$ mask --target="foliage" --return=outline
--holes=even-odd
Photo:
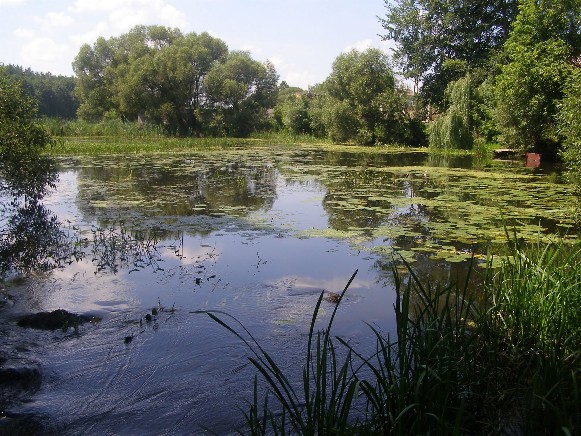
[[[184,35],[179,30],[156,26],[137,26],[126,34],[108,39],[100,38],[92,45],[82,46],[73,64],[77,79],[77,94],[81,102],[78,115],[85,120],[99,120],[109,117],[117,117],[124,120],[148,122],[162,126],[171,134],[190,135],[200,135],[207,134],[244,136],[264,124],[266,109],[275,105],[272,100],[278,78],[272,64],[263,65],[251,59],[248,53],[236,52],[229,53],[225,42],[206,33],[201,34],[191,33]]]
[[[51,136],[57,138],[57,142],[62,141],[66,138],[76,137],[81,138],[113,137],[120,138],[157,138],[161,139],[166,137],[162,127],[149,124],[141,124],[128,122],[124,122],[119,119],[105,119],[99,122],[89,122],[81,119],[71,120],[65,120],[53,118],[46,118],[42,120],[43,124]]]
[[[377,49],[369,49],[363,52],[353,51],[338,56],[334,62],[332,72],[323,84],[312,93],[317,101],[312,106],[311,117],[314,123],[319,122],[328,136],[335,142],[353,142],[364,145],[383,143],[406,143],[411,142],[412,121],[407,111],[406,91],[397,85],[388,57]],[[319,130],[313,127],[313,131]]]
[[[449,84],[446,91],[447,97],[450,103],[447,111],[430,125],[429,132],[430,147],[441,149],[468,149],[472,148],[473,140],[472,131],[471,100],[471,79],[469,75],[463,78]]]
[[[422,93],[427,102],[440,107],[448,83],[462,77],[466,71],[450,75],[450,60],[462,63],[470,70],[484,65],[492,54],[501,48],[509,33],[511,24],[516,15],[517,0],[480,0],[468,2],[456,0],[447,1],[415,0],[385,0],[386,14],[380,21],[386,33],[383,38],[395,41],[397,45],[394,56],[406,77],[413,79],[417,88],[422,82]]]
[[[554,153],[554,144],[559,141],[556,126],[556,120],[558,101],[563,98],[563,87],[572,72],[572,62],[579,54],[581,45],[570,45],[578,43],[581,36],[580,20],[581,4],[576,0],[558,2],[529,0],[522,0],[519,6],[519,12],[510,35],[504,47],[508,59],[496,81],[496,106],[495,117],[501,132],[501,139],[506,145],[522,149],[532,149]]]
[[[7,65],[2,68],[7,75],[22,83],[22,87],[27,94],[35,99],[38,105],[38,115],[42,117],[56,117],[66,119],[71,119],[75,118],[79,103],[74,94],[75,81],[74,77],[56,76],[49,73],[38,73],[34,72],[28,68],[24,70],[21,66]]]
[[[50,138],[40,122],[36,118],[36,105],[34,100],[24,92],[20,84],[9,77],[0,70],[0,170],[5,172],[9,166],[13,166],[20,159],[29,159],[38,155],[50,142]],[[8,183],[17,182],[17,180],[12,180]]]
[[[569,180],[573,185],[578,196],[581,196],[581,95],[581,68],[577,67],[573,72],[565,86],[564,95],[560,105],[558,118],[559,126],[559,132],[564,138],[564,144],[562,156],[567,167]]]
[[[533,246],[524,250],[513,236],[510,256],[502,261],[501,268],[486,281],[490,305],[488,316],[484,317],[477,332],[483,335],[489,348],[485,355],[490,359],[488,371],[491,394],[507,407],[504,413],[518,417],[518,424],[524,434],[538,433],[541,428],[546,434],[561,431],[566,434],[577,434],[581,428],[581,399],[579,395],[581,334],[579,327],[581,300],[579,275],[581,270],[581,246],[571,247],[561,243]]]
[[[16,82],[3,71],[0,71],[0,200],[0,278],[10,271],[37,268],[45,269],[55,264],[64,251],[69,251],[70,246],[60,229],[57,220],[40,202],[49,188],[54,187],[57,176],[55,165],[51,159],[41,153],[50,142],[50,138],[46,131],[36,118],[36,104],[32,97],[25,92],[20,83]]]
[[[277,89],[278,76],[273,65],[268,62],[264,65],[252,59],[248,52],[231,52],[224,63],[216,64],[208,73],[204,83],[206,88],[207,98],[216,113],[225,121],[225,134],[229,136],[242,137],[248,136],[251,132],[261,125],[266,125],[266,109],[274,106],[274,99]]]
[[[309,111],[312,98],[312,94],[296,87],[281,86],[278,93],[276,106],[274,107],[273,120],[274,128],[279,129],[283,128],[294,134],[307,134],[312,133],[311,118]]]

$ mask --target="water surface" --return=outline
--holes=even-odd
[[[99,324],[82,326],[78,332],[38,332],[4,327],[7,346],[20,347],[22,356],[41,362],[44,378],[41,390],[17,412],[43,415],[61,432],[73,434],[199,433],[204,426],[220,433],[229,433],[243,424],[239,410],[251,396],[254,371],[245,358],[250,354],[238,340],[207,317],[193,312],[201,310],[222,310],[238,318],[290,373],[299,376],[312,312],[320,292],[340,292],[353,272],[359,271],[337,315],[334,333],[351,340],[363,354],[371,353],[374,345],[366,321],[389,333],[394,328],[392,264],[403,257],[421,275],[436,281],[464,280],[470,257],[482,264],[490,247],[505,243],[505,226],[513,227],[523,241],[548,240],[556,232],[571,240],[576,230],[570,220],[572,197],[553,170],[526,168],[523,163],[476,162],[472,157],[440,157],[417,152],[387,152],[360,148],[327,150],[312,148],[262,147],[200,153],[59,158],[60,174],[58,186],[44,202],[58,217],[85,256],[54,271],[7,283],[11,293],[20,296],[10,318],[25,313],[63,308],[72,312],[94,314],[103,319]],[[325,300],[319,315],[322,328],[335,306]],[[474,288],[478,289],[479,274],[473,274]],[[149,322],[146,317],[154,308],[157,313]]]

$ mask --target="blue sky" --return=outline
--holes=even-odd
[[[0,0],[0,63],[21,65],[39,72],[72,75],[71,63],[83,43],[91,44],[100,36],[111,37],[125,33],[138,24],[155,24],[180,28],[184,33],[205,31],[225,41],[231,50],[249,50],[258,61],[269,60],[274,63],[281,79],[295,86],[306,87],[323,81],[331,71],[332,63],[338,55],[353,48],[362,49],[377,47],[390,53],[390,44],[382,41],[378,35],[384,32],[376,16],[384,14],[384,0]]]

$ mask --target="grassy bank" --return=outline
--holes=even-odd
[[[250,139],[226,138],[178,138],[172,137],[150,138],[104,137],[63,137],[56,139],[54,144],[45,151],[52,155],[89,155],[120,154],[180,152],[203,150],[224,149],[253,145],[258,145],[257,141]]]
[[[255,394],[246,416],[249,433],[256,434],[577,434],[581,431],[581,246],[548,245],[522,249],[512,242],[510,256],[495,270],[490,269],[484,284],[485,293],[476,299],[469,297],[468,283],[443,286],[422,283],[410,267],[404,275],[394,268],[397,297],[395,305],[397,328],[392,334],[385,334],[377,326],[369,325],[378,348],[372,356],[364,356],[346,340],[330,335],[335,311],[326,329],[317,333],[314,326],[322,295],[315,308],[305,355],[301,383],[297,384],[276,364],[276,360],[235,320],[222,313],[208,313],[212,318],[243,340],[252,352],[251,360],[263,380],[255,380]],[[260,396],[265,387],[268,395]]]
[[[175,137],[165,134],[160,127],[145,124],[125,123],[119,120],[107,120],[99,122],[88,122],[80,120],[62,120],[49,118],[42,121],[52,137],[53,141],[47,152],[54,155],[88,155],[111,154],[142,153],[176,152],[215,149],[225,149],[242,146],[261,145],[330,144],[328,140],[317,138],[307,135],[294,135],[287,132],[256,133],[249,138]]]

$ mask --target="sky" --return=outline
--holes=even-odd
[[[384,0],[0,0],[0,64],[14,64],[40,72],[49,72],[56,75],[73,76],[71,64],[83,43],[93,44],[99,36],[107,37],[123,35],[136,25],[160,25],[179,28],[183,33],[206,32],[225,41],[230,50],[248,50],[257,61],[272,61],[281,79],[291,85],[303,88],[323,82],[331,71],[333,62],[338,55],[354,48],[360,50],[375,47],[391,53],[392,44],[380,40],[384,31],[377,17],[386,15]]]

